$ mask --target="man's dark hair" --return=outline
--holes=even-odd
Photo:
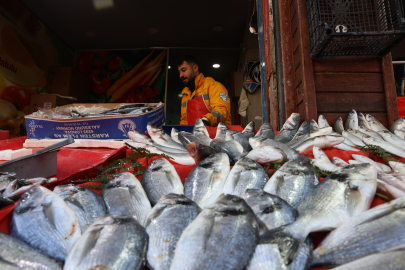
[[[182,64],[185,60],[192,68],[193,66],[194,65],[198,65],[197,59],[194,57],[190,55],[186,55],[182,57],[178,60],[178,63],[177,61],[178,66],[182,65]]]

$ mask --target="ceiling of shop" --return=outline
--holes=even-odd
[[[160,0],[62,0],[20,0],[29,9],[44,23],[67,43],[73,50],[102,49],[122,49],[156,47],[189,47],[212,48],[239,48],[243,38],[244,31],[250,17],[250,13],[253,8],[253,0],[209,0],[201,1],[179,0],[166,1]],[[113,7],[101,9],[96,9],[96,3],[113,3]]]

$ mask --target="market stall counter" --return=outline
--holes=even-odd
[[[116,150],[108,149],[74,149],[62,148],[58,153],[58,172],[56,176],[59,181],[45,185],[52,190],[56,186],[69,183],[70,180],[83,179],[93,177],[97,171],[94,167],[101,166],[115,159],[122,158],[129,150],[125,147]],[[15,203],[0,210],[0,232],[9,234],[9,225],[11,218],[11,214],[18,202]],[[333,148],[324,149],[325,154],[330,158],[334,157],[338,157],[347,162],[352,159],[352,154],[358,154],[368,157],[367,153],[362,152],[344,151]],[[182,165],[168,159],[170,163],[174,166],[183,184],[185,180],[196,165]],[[26,138],[24,137],[3,141],[0,145],[0,150],[9,149],[20,149]],[[318,232],[311,234],[314,244],[315,249],[329,232]],[[151,161],[160,157],[154,157],[148,160],[148,165],[145,157],[137,161],[146,169]],[[386,202],[386,201],[376,196],[373,200],[371,207],[374,207]],[[211,138],[215,137],[216,128],[207,128]],[[301,154],[313,158],[312,151],[308,151]],[[100,195],[101,189],[91,189]],[[142,175],[136,175],[138,180],[142,180]],[[315,267],[310,269],[320,270],[325,268]],[[241,131],[242,127],[236,127],[236,130]],[[375,156],[376,161],[383,161]],[[35,151],[39,149],[32,149]],[[405,161],[403,158],[401,161]]]
[[[90,149],[84,148],[73,149],[69,148],[61,148],[57,154],[57,174],[53,177],[57,178],[57,181],[44,185],[51,190],[56,186],[66,184],[71,180],[84,179],[94,177],[98,171],[96,167],[105,165],[111,161],[117,159],[124,157],[127,147],[123,147],[119,149],[95,148]],[[9,232],[8,227],[11,217],[11,213],[18,202],[17,202],[0,210],[0,232],[7,233]],[[26,136],[5,140],[0,141],[0,150],[15,150],[23,148],[23,145],[27,137]],[[42,148],[32,148],[33,152],[37,151]],[[0,160],[0,164],[6,162]]]

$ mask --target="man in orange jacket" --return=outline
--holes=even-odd
[[[232,121],[231,117],[230,100],[228,94],[228,92],[224,86],[210,77],[205,77],[199,70],[197,60],[192,56],[183,56],[178,62],[178,67],[180,78],[185,86],[182,92],[183,95],[181,105],[182,103],[180,125],[194,125],[196,119],[200,117],[205,125],[213,127],[217,126],[219,122],[223,122],[230,126]]]

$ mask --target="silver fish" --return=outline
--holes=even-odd
[[[375,131],[387,130],[388,132],[388,129],[381,124],[375,117],[369,114],[366,114],[366,119],[369,124],[370,128],[371,129]]]
[[[371,128],[367,120],[366,121],[366,117],[360,112],[358,114],[358,122],[359,128],[361,127],[369,129],[371,129]]]
[[[296,144],[298,144],[302,142],[304,140],[309,138],[310,136],[310,125],[308,121],[304,121],[301,125],[291,141],[287,143],[286,144],[291,147]]]
[[[11,178],[16,176],[16,173],[14,172],[0,172],[0,181],[3,181],[5,179]]]
[[[251,121],[245,128],[242,132],[242,134],[244,134],[249,140],[249,138],[254,136],[255,130],[255,125],[254,121]]]
[[[101,193],[101,195],[106,204],[108,214],[120,214],[129,216],[135,218],[142,225],[147,215],[151,209],[151,205],[143,188],[139,180],[132,174],[127,172],[124,172],[119,174],[108,182],[104,187]]]
[[[348,117],[345,124],[345,130],[346,130],[350,128],[357,130],[358,128],[358,118],[357,113],[353,108],[350,113],[349,112]]]
[[[342,131],[344,131],[343,121],[341,117],[339,117],[336,121],[334,125],[334,131],[340,134],[342,134]]]
[[[189,143],[193,142],[196,142],[200,144],[207,145],[204,141],[198,138],[192,134],[183,131],[178,133],[178,138],[179,140],[185,148]]]
[[[56,194],[44,187],[38,185],[29,189],[21,198],[18,204],[13,211],[10,227],[10,235],[15,237],[27,243],[32,247],[40,250],[52,257],[59,260],[64,261],[67,255],[69,250],[75,241],[80,237],[81,233],[79,221],[73,210],[67,205],[65,201]]]
[[[405,129],[405,117],[401,117],[403,118],[400,118],[394,121],[390,127],[390,131],[393,133],[395,133],[396,130],[400,130]]]
[[[263,167],[253,160],[247,158],[243,158],[237,161],[234,166],[229,173],[224,185],[223,190],[223,194],[229,194],[238,196],[242,196],[242,195],[246,189],[262,189],[265,185],[269,179],[267,174]]]
[[[378,176],[378,180],[385,182],[385,183],[398,189],[403,192],[405,192],[405,182],[402,181],[397,178],[393,175],[379,172],[377,178]]]
[[[275,138],[275,134],[274,130],[270,124],[268,123],[263,123],[256,135],[253,137],[265,137],[267,139],[273,139]]]
[[[282,143],[286,143],[292,140],[292,139],[296,133],[299,127],[300,119],[300,114],[296,113],[292,113],[290,117],[287,119],[279,133],[275,136],[274,140]]]
[[[362,269],[377,270],[381,269],[390,270],[400,270],[405,269],[405,260],[403,259],[405,255],[405,245],[401,245],[379,253],[370,255],[354,261],[343,265],[333,269],[338,270],[364,270]]]
[[[392,144],[397,146],[398,147],[403,150],[405,150],[405,140],[394,134],[389,131],[386,131],[385,130],[377,132],[382,136],[384,140]]]
[[[19,186],[20,185],[28,185],[33,184],[46,185],[44,184],[48,183],[48,179],[43,177],[35,177],[37,178],[23,179],[18,179]]]
[[[137,143],[148,144],[148,145],[153,146],[162,151],[170,153],[174,153],[185,154],[187,151],[182,147],[176,147],[176,148],[172,146],[162,145],[153,141],[153,140],[143,134],[140,133],[136,131],[131,131],[127,133],[129,134],[128,135],[132,141]],[[145,148],[142,146],[141,146],[141,147]]]
[[[321,114],[320,114],[318,118],[318,124],[319,128],[321,128],[330,127],[330,126],[326,118]]]
[[[368,134],[366,134],[358,130],[355,130],[350,128],[346,131],[352,134],[360,139],[361,139],[365,136],[368,136]]]
[[[401,138],[403,138],[404,140],[405,136],[405,131],[403,130],[395,130],[394,133]]]
[[[173,127],[170,135],[173,140],[178,143],[181,143],[178,138],[178,135],[179,131],[175,128]]]
[[[300,153],[311,150],[314,146],[316,146],[322,149],[325,148],[332,147],[336,145],[340,144],[344,142],[344,138],[342,136],[332,135],[324,135],[316,137],[306,140],[297,146],[293,148]]]
[[[162,130],[161,129],[151,125],[147,125],[147,129],[148,133],[154,142],[161,145],[168,147],[174,148],[178,148],[181,149],[185,147],[183,145],[179,143],[174,141],[171,137]]]
[[[405,196],[405,192],[402,191],[393,186],[390,185],[385,182],[378,179],[377,180],[377,190],[387,196],[394,199],[403,197]]]
[[[255,267],[250,269],[271,269],[277,270],[281,269],[296,270],[304,270],[308,269],[312,258],[312,251],[313,247],[312,240],[309,236],[303,241],[301,242],[282,232],[283,227],[281,227],[276,229],[268,231],[261,235],[260,240],[252,259],[254,263]],[[259,266],[265,267],[263,268],[259,268]],[[277,254],[280,256],[275,256]]]
[[[37,183],[35,184],[30,185],[26,186],[23,186],[6,195],[3,194],[3,198],[5,199],[18,200],[20,197],[21,196],[32,187],[40,184]]]
[[[312,260],[313,254],[313,245],[311,237],[307,237],[305,241],[299,245],[298,251],[294,259],[291,264],[288,265],[288,270],[305,270],[309,269],[310,264]]]
[[[340,167],[347,167],[345,166],[351,165],[340,158],[338,157],[332,157],[331,162],[336,165]]]
[[[332,172],[340,169],[340,167],[336,165],[333,164],[322,150],[318,147],[313,146],[313,152],[315,159],[311,160],[311,164],[317,167],[322,170],[326,171],[330,171]]]
[[[405,221],[405,198],[399,198],[390,202],[380,205],[365,212],[355,216],[333,231],[324,239],[320,245],[314,252],[313,265],[338,266],[361,258],[368,255],[380,252],[392,247],[405,243],[405,235],[403,232],[403,224]]]
[[[194,159],[196,164],[200,162],[200,161],[213,154],[219,153],[219,151],[209,146],[201,144],[194,142],[190,142],[192,143],[187,144],[186,148],[190,156]]]
[[[44,270],[62,270],[62,265],[58,262],[56,260],[52,259],[36,249],[33,248],[27,244],[20,240],[14,237],[1,233],[0,234],[0,254],[1,258],[0,263],[0,268],[4,270],[25,269],[33,269]]]
[[[246,270],[260,270],[264,269],[269,270],[288,270],[280,253],[279,246],[275,243],[271,243],[262,242],[264,243],[259,242],[259,243],[256,247],[255,251],[247,266],[246,265]]]
[[[369,163],[374,164],[378,172],[386,173],[390,173],[391,172],[391,168],[390,167],[386,165],[375,161],[367,157],[362,155],[352,154],[352,157],[356,160],[360,161],[364,163]]]
[[[226,141],[219,139],[215,139],[211,142],[210,146],[220,152],[226,153],[228,156],[231,162],[232,163],[236,162],[240,159],[246,156],[248,152],[245,152],[244,149],[241,144],[240,145],[237,141],[231,140],[233,141]]]
[[[399,172],[397,173],[404,174],[405,176],[405,164],[401,162],[389,161],[389,164],[393,171],[396,173]]]
[[[12,204],[14,204],[14,201],[10,199],[2,197],[0,197],[0,209],[1,209]]]
[[[268,139],[264,136],[257,136],[249,138],[249,144],[251,145],[252,149],[256,148],[257,147],[263,142]]]
[[[266,166],[271,163],[282,163],[286,161],[287,157],[287,155],[280,149],[270,145],[264,144],[255,148],[246,155],[245,157],[251,159],[264,166]]]
[[[0,180],[0,191],[1,193],[5,191],[4,190],[8,187],[6,186],[10,186],[8,185],[15,180],[17,180],[13,177],[4,177],[4,178]]]
[[[201,212],[194,221],[191,222],[183,232],[177,244],[174,257],[170,269],[174,270],[191,269],[242,269],[246,266],[258,243],[260,230],[265,228],[254,214],[253,212],[243,199],[232,195],[223,195],[212,205]]]
[[[154,141],[150,138],[145,135],[140,133],[140,132],[133,130],[131,132],[130,130],[127,134],[130,139],[135,142],[140,142],[153,145],[154,143]]]
[[[368,135],[377,139],[383,140],[382,136],[378,133],[372,130],[362,126],[359,126],[359,131],[363,133]]]
[[[360,150],[346,144],[346,143],[343,143],[333,146],[334,148],[345,151],[354,151],[359,152]],[[346,139],[345,140],[346,142]]]
[[[332,173],[307,193],[297,208],[299,215],[296,221],[284,228],[284,232],[298,239],[304,239],[312,232],[326,230],[330,230],[338,227],[351,218],[367,210],[370,206],[375,194],[377,182],[377,171],[373,165],[369,164],[350,165]]]
[[[130,148],[134,148],[139,147],[144,148],[151,152],[152,153],[159,154],[163,154],[167,155],[172,158],[177,163],[184,165],[194,165],[195,163],[194,159],[186,152],[178,153],[180,152],[174,153],[176,152],[170,152],[158,149],[157,147],[148,144],[132,142],[126,142],[126,145]]]
[[[227,125],[225,123],[221,122],[219,122],[217,128],[216,136],[215,139],[220,139],[225,140],[226,133],[229,129]]]
[[[3,192],[3,197],[7,197],[12,193],[17,190],[20,186],[18,182],[18,179],[14,179],[16,180],[11,181],[7,186]]]
[[[310,168],[308,164],[303,162],[297,161],[289,161],[274,173],[265,186],[264,191],[278,196],[284,200],[294,208],[298,208],[297,207],[305,197],[319,182],[318,178],[315,172]]]
[[[194,202],[183,195],[173,194],[167,194],[160,199],[157,204],[153,207],[146,220],[145,225],[146,231],[149,236],[149,243],[147,255],[147,261],[149,268],[157,270],[170,269],[170,265],[173,259],[176,245],[183,231],[197,216],[201,212],[201,208]]]
[[[55,186],[54,192],[62,198],[72,209],[76,214],[79,220],[80,227],[82,232],[83,232],[98,218],[107,214],[107,211],[105,203],[101,196],[87,188],[70,184],[69,185]]]
[[[243,198],[246,202],[252,209],[256,215],[266,226],[270,230],[294,222],[297,216],[298,216],[298,212],[286,202],[286,201],[275,195],[268,193],[261,189],[247,189],[243,194]]]
[[[230,170],[230,165],[228,156],[224,153],[218,153],[208,157],[203,160],[193,169],[185,180],[184,185],[184,195],[198,204],[202,208],[203,208],[211,204],[221,195],[223,187]]]
[[[263,146],[268,145],[280,150],[286,155],[287,159],[286,158],[287,161],[292,160],[298,160],[306,162],[310,162],[310,158],[306,156],[300,154],[299,152],[285,144],[274,140],[268,139],[261,142],[260,146]]]
[[[347,131],[343,131],[342,134],[345,138],[349,139],[351,142],[355,144],[355,146],[359,146],[362,147],[366,145],[364,141],[353,134]],[[364,137],[366,137],[365,135]]]
[[[405,151],[390,143],[389,142],[376,139],[369,136],[365,136],[367,137],[363,137],[363,142],[368,145],[376,145],[391,153],[400,157],[405,158]]]
[[[311,119],[310,124],[310,130],[313,131],[311,130],[315,130],[319,129],[318,123],[315,121],[317,120]]]
[[[145,230],[134,218],[123,215],[107,215],[96,220],[83,234],[74,244],[69,252],[64,266],[64,270],[86,269],[133,269],[139,270],[144,268],[148,246],[148,236]]]
[[[196,118],[195,124],[193,130],[193,135],[205,142],[206,145],[210,145],[211,141],[211,139],[207,130],[207,129],[204,124],[200,118],[198,118],[197,120]]]
[[[230,132],[232,131],[227,131],[226,136],[226,141],[231,140],[233,140],[237,142],[242,146],[244,151],[247,152],[251,151],[252,149],[252,148],[249,143],[249,138],[247,137],[242,133],[236,131]]]
[[[163,158],[159,158],[151,162],[145,171],[142,178],[141,183],[146,193],[151,204],[154,205],[158,202],[161,197],[169,193],[182,194],[184,193],[183,186],[181,180],[174,167],[170,162]]]

